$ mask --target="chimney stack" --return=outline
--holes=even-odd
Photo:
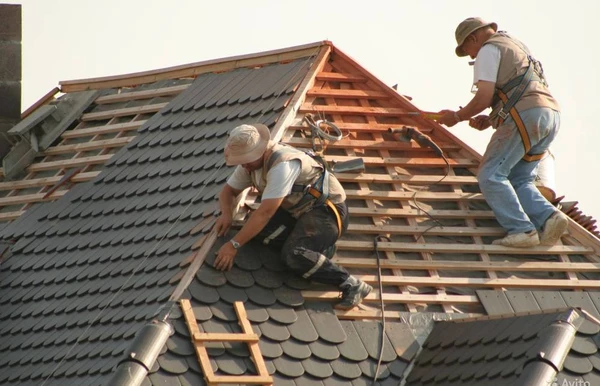
[[[21,42],[22,40],[21,5],[4,4],[0,4],[0,159],[4,158],[11,148],[12,143],[9,140],[7,133],[14,125],[20,121],[21,109]]]

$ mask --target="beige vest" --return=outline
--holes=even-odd
[[[282,162],[297,159],[301,161],[301,171],[295,182],[298,185],[312,185],[318,180],[322,173],[323,169],[322,165],[304,152],[284,144],[275,144],[272,148],[267,150],[265,154],[263,166],[260,179],[255,173],[251,173],[253,184],[261,194],[266,188],[266,177],[270,169]],[[311,208],[315,200],[311,200],[305,204],[294,207],[304,196],[303,192],[292,193],[284,198],[281,207],[290,212],[292,216],[297,217]],[[342,186],[335,176],[329,172],[329,199],[335,204],[345,201],[346,195]]]
[[[529,56],[529,50],[524,44],[502,32],[498,32],[488,39],[484,44],[492,44],[499,48],[501,56],[496,84],[496,88],[501,88],[511,80],[525,73],[529,65],[528,54]],[[558,103],[552,96],[545,82],[532,79],[524,93],[515,106],[517,111],[521,112],[534,107],[547,107],[557,111],[560,110]],[[502,102],[498,98],[494,98],[491,115],[493,127],[498,127],[498,117],[496,115],[502,106]],[[509,99],[512,94],[516,89],[515,86],[507,95]]]

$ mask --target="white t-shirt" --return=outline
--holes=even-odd
[[[501,56],[499,48],[492,44],[485,44],[479,51],[474,64],[473,93],[477,91],[477,85],[479,81],[486,81],[496,83]]]
[[[269,199],[282,198],[290,194],[294,184],[301,171],[301,160],[293,159],[295,160],[285,161],[278,164],[269,170],[266,180],[267,181],[265,190],[262,194],[262,199]],[[252,186],[252,179],[250,174],[241,166],[237,166],[233,173],[227,181],[228,185],[237,190],[242,190]],[[252,172],[258,182],[262,177],[262,168]]]

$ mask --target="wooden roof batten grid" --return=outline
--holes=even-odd
[[[495,218],[489,210],[473,210],[469,204],[475,200],[484,203],[481,193],[464,192],[463,186],[478,184],[474,176],[480,156],[435,123],[414,119],[407,119],[405,112],[418,110],[403,97],[391,95],[370,79],[368,75],[356,68],[335,48],[327,65],[317,76],[314,87],[308,91],[296,121],[300,122],[303,115],[309,113],[332,120],[347,136],[340,141],[330,144],[328,148],[337,153],[325,152],[325,158],[331,162],[348,160],[361,155],[356,151],[370,151],[369,157],[362,157],[367,165],[383,167],[386,173],[380,175],[369,172],[358,174],[347,173],[340,176],[342,183],[356,183],[361,189],[346,189],[350,200],[363,200],[366,208],[350,207],[351,216],[371,217],[374,225],[368,226],[351,223],[347,233],[351,239],[353,234],[414,235],[414,243],[385,242],[380,250],[385,257],[382,262],[394,275],[383,275],[384,284],[399,288],[400,293],[383,293],[384,303],[403,303],[409,311],[415,312],[420,309],[414,305],[439,304],[447,312],[455,312],[455,306],[480,304],[477,297],[469,295],[449,295],[444,290],[449,287],[510,289],[514,288],[578,290],[599,288],[594,280],[580,279],[576,273],[600,273],[596,248],[573,245],[540,247],[524,250],[486,244],[482,237],[489,236],[500,237],[505,233],[501,227],[481,227],[476,219]],[[428,151],[415,144],[384,141],[381,133],[393,126],[407,125],[417,127],[441,144],[450,161],[449,175],[439,185],[449,189],[439,192],[422,192],[417,194],[417,200],[453,202],[457,209],[432,209],[433,217],[462,219],[464,226],[432,228],[426,235],[452,235],[469,237],[473,244],[435,243],[420,242],[416,237],[427,228],[418,225],[417,219],[424,219],[428,216],[412,206],[413,193],[404,190],[402,183],[425,186],[439,181],[440,174],[400,176],[393,166],[430,166],[432,171],[444,167],[442,159],[424,158]],[[363,251],[371,255],[373,248],[371,242],[343,239],[338,242],[338,256],[334,258],[337,263],[348,268],[357,267],[357,260],[362,260],[361,267],[375,269],[375,258],[338,257],[347,251]],[[498,278],[498,271],[519,272],[559,272],[566,275],[565,279]],[[312,142],[302,134],[306,128],[291,126],[283,137],[283,142],[299,147],[309,147]],[[337,311],[340,318],[373,318],[381,313],[367,306],[368,310]],[[438,276],[436,269],[463,271],[480,271],[485,277],[479,278]],[[443,261],[433,257],[439,253],[478,255],[478,260]],[[303,291],[304,298],[317,300],[337,298],[337,293],[325,291]],[[408,226],[386,225],[380,220],[388,214],[406,221]],[[437,295],[412,293],[406,290],[411,287],[437,287]],[[402,260],[396,253],[413,251],[421,255],[422,261]],[[391,207],[377,208],[372,199],[399,202],[399,209]],[[527,256],[552,255],[558,260],[540,263],[528,260]],[[499,254],[519,257],[523,262],[501,262],[494,257]],[[430,275],[415,277],[403,275],[402,269],[426,271]],[[368,188],[368,183],[377,183],[389,186],[389,190],[376,191]],[[369,305],[379,302],[379,294],[374,291],[364,301]],[[591,263],[571,262],[569,255],[586,256]],[[378,117],[393,118],[397,116],[397,124],[381,124]],[[455,167],[471,170],[472,176],[456,175]],[[406,160],[390,157],[390,151],[405,152]],[[368,282],[376,284],[376,275],[358,275]],[[385,316],[398,317],[392,310]],[[347,156],[339,156],[340,149]],[[365,135],[372,137],[366,141]]]
[[[17,219],[34,203],[57,200],[66,194],[73,185],[94,179],[101,171],[92,169],[97,165],[102,165],[110,159],[117,150],[131,142],[135,137],[134,131],[140,128],[146,121],[142,117],[146,114],[154,114],[168,103],[140,105],[133,108],[124,106],[100,112],[84,113],[75,127],[62,133],[59,142],[41,153],[42,158],[27,167],[25,177],[19,180],[0,182],[0,191],[8,191],[0,200],[0,221],[11,221]],[[131,91],[98,97],[94,102],[95,106],[116,103],[125,103],[145,99],[149,101],[156,97],[173,97],[187,88],[188,84],[141,91]],[[65,181],[63,181],[73,169],[80,171]],[[98,125],[91,125],[92,121],[105,122]],[[29,193],[33,189],[37,189],[37,193]],[[55,173],[50,178],[47,173]],[[40,173],[44,173],[44,177],[39,177]],[[52,194],[46,193],[53,190]]]

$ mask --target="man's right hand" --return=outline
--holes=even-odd
[[[490,127],[491,123],[488,115],[479,115],[469,120],[469,124],[471,127],[476,129],[480,131],[484,130]]]
[[[220,237],[224,235],[228,232],[232,225],[232,216],[230,215],[225,214],[221,214],[216,221],[214,227],[217,233],[217,236]]]

